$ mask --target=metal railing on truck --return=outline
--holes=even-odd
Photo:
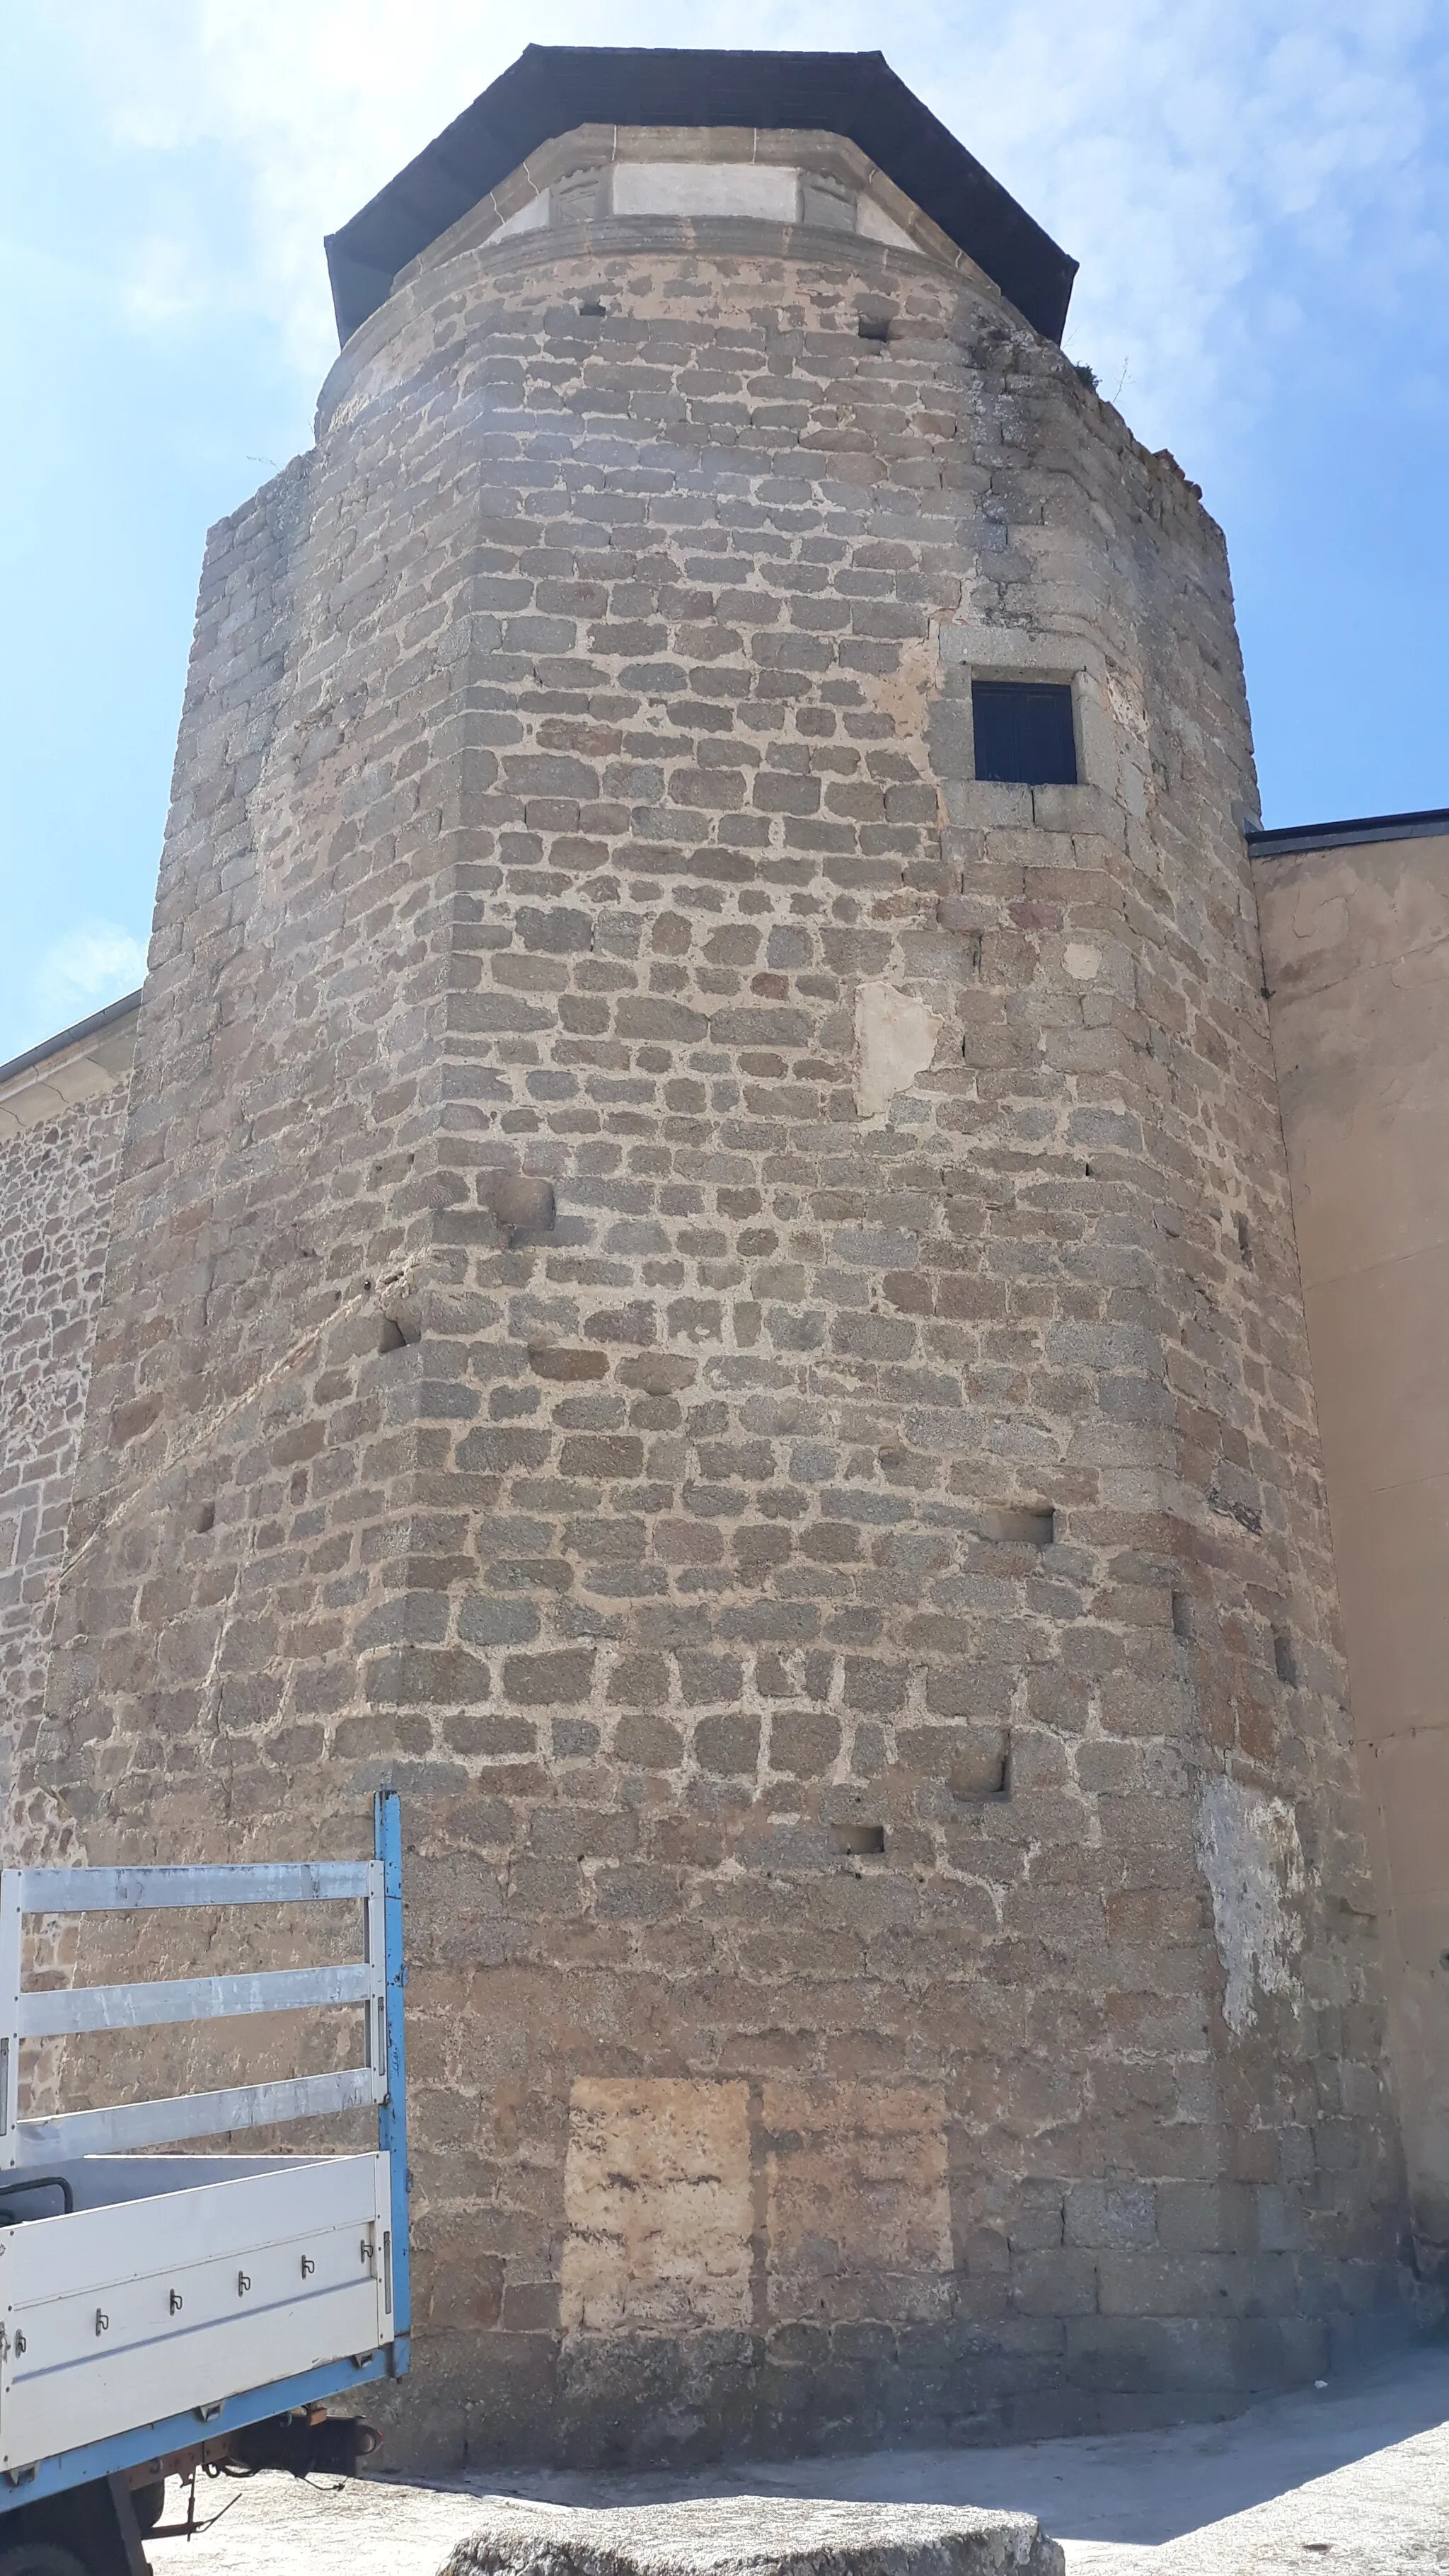
[[[0,2516],[97,2481],[138,2483],[136,2474],[268,2421],[407,2368],[410,2292],[402,1999],[404,1983],[399,1802],[391,1791],[374,1799],[374,1856],[368,1861],[20,1869],[0,1873],[0,2214],[18,2193],[26,2196],[0,2234],[0,2352]],[[37,2310],[67,2307],[45,2288],[63,2242],[71,2270],[81,2224],[124,2203],[133,2237],[144,2229],[147,2179],[172,2216],[182,2210],[182,2171],[232,2159],[149,2157],[146,2151],[364,2107],[377,2109],[377,2256],[379,2324],[372,2350],[339,2353],[279,2379],[260,2374],[223,2390],[209,2383],[177,2403],[180,2337],[173,2353],[163,2330],[140,2344],[127,2405],[141,2404],[149,2371],[172,2402],[146,2407],[144,2423],[90,2427],[83,2419],[107,2399],[67,2400],[80,2440],[17,2459],[13,2437],[24,2428],[26,2362],[36,2337],[25,2304],[28,2274]],[[334,2071],[26,2117],[20,2099],[20,2043],[340,2006],[360,2010],[365,2034],[361,2064]],[[40,1989],[22,1984],[24,1918],[239,1906],[332,1904],[357,1900],[362,1910],[362,1956],[339,1964],[264,1972]],[[271,2180],[312,2168],[311,2201],[326,2220],[326,2155],[262,2160],[247,2170],[263,2197]],[[31,2215],[43,2172],[60,2183],[67,2207],[54,2226]],[[73,2370],[76,2391],[86,2379],[83,2354],[52,2365]],[[97,2345],[112,2328],[105,2306],[95,2308]],[[99,2196],[98,2175],[120,2180],[116,2197]],[[189,2293],[172,2286],[172,2314],[179,2314]],[[188,2317],[192,2354],[206,2347]]]

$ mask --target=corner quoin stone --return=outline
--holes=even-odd
[[[484,2525],[450,2552],[440,2576],[1064,2576],[1064,2552],[1030,2515],[981,2509],[742,2496],[618,2510],[583,2510],[489,2498]]]

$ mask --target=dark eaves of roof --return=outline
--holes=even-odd
[[[1286,856],[1318,849],[1423,837],[1449,837],[1449,809],[1424,809],[1389,815],[1345,819],[1295,827],[1264,828],[1249,826],[1244,834],[1254,857]]]
[[[755,127],[832,131],[852,141],[988,275],[1026,320],[1051,341],[1060,340],[1077,265],[894,74],[882,54],[530,45],[508,70],[325,244],[342,343],[386,300],[396,276],[545,142],[582,124]]]

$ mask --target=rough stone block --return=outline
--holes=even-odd
[[[480,2529],[451,2551],[440,2576],[1064,2576],[1065,2555],[1032,2516],[995,2510],[745,2496],[603,2511],[569,2509],[492,2497]]]

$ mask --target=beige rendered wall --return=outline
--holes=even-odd
[[[1266,969],[1361,1764],[1382,1897],[1392,1921],[1385,1951],[1420,2257],[1433,2269],[1449,2263],[1449,1531],[1449,832],[1259,858],[1257,867]]]

